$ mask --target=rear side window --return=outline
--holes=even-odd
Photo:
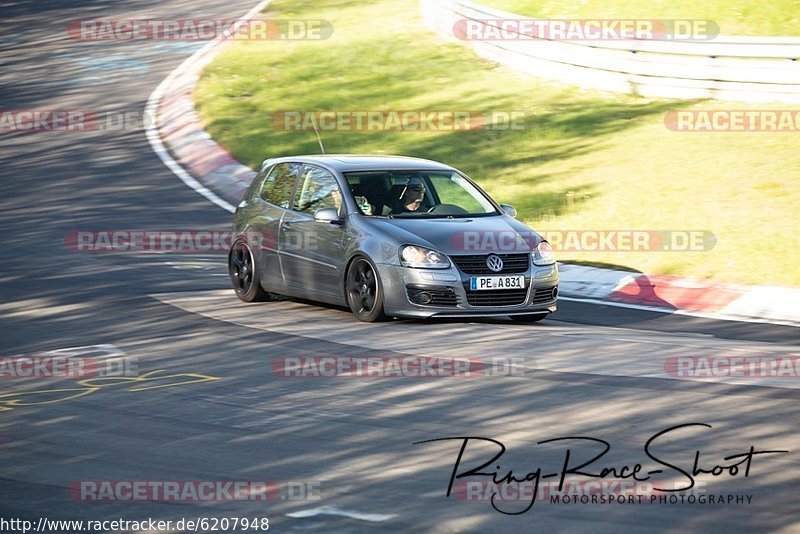
[[[317,209],[328,207],[335,208],[340,215],[343,213],[342,206],[342,194],[335,177],[328,170],[312,165],[303,165],[302,178],[298,185],[298,190],[293,209],[312,216]]]
[[[268,202],[283,208],[289,208],[295,181],[301,164],[293,163],[281,163],[274,166],[264,182],[261,193],[261,198]]]

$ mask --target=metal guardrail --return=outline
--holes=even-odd
[[[465,20],[486,21],[502,19],[526,19],[522,16],[486,7],[467,0],[420,0],[420,7],[424,20],[440,37],[471,47],[481,56],[535,76],[597,89],[653,97],[688,99],[717,99],[758,103],[777,102],[800,104],[800,38],[780,37],[744,37],[720,36],[708,41],[673,41],[657,40],[577,41],[528,38],[521,40],[459,40],[453,31],[457,22]]]

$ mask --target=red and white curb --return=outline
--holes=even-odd
[[[717,283],[664,275],[647,275],[640,273],[565,264],[559,264],[560,292],[564,299],[594,302],[615,306],[718,319],[800,326],[800,289],[774,286],[752,286]]]
[[[146,115],[155,118],[146,129],[146,135],[154,151],[167,167],[187,185],[215,204],[232,213],[255,175],[255,171],[236,160],[205,131],[193,103],[193,90],[202,71],[229,41],[223,34],[204,46],[188,58],[165,78],[149,97],[146,106]],[[269,4],[270,0],[262,0],[237,21],[237,26],[255,17]]]
[[[590,302],[613,306],[718,319],[800,326],[800,289],[770,286],[742,286],[705,282],[670,276],[652,276],[636,273],[566,264],[560,264],[560,298],[564,300]],[[192,93],[202,71],[228,41],[222,35],[194,53],[164,79],[150,96],[146,106],[148,116],[157,118],[146,129],[147,137],[154,151],[169,169],[187,185],[215,204],[232,213],[255,175],[255,171],[236,160],[204,130],[193,103]],[[262,0],[238,21],[242,23],[256,16],[269,4],[270,0]]]

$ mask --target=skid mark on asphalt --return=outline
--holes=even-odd
[[[733,377],[693,378],[668,374],[664,366],[670,357],[693,356],[715,357],[724,356],[776,357],[794,355],[797,347],[746,341],[726,340],[705,336],[689,336],[612,327],[549,324],[523,325],[483,322],[464,323],[454,322],[442,324],[405,321],[371,324],[357,322],[348,312],[290,301],[280,301],[257,304],[240,303],[229,289],[183,293],[156,294],[151,297],[185,311],[244,327],[338,343],[381,353],[387,351],[426,356],[475,357],[522,357],[525,365],[545,370],[593,375],[648,378],[787,388],[800,388],[799,381],[780,377]]]

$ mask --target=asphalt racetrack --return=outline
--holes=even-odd
[[[665,361],[673,357],[789,356],[797,353],[800,337],[796,328],[744,322],[728,322],[563,301],[553,318],[530,326],[502,320],[358,323],[347,310],[288,300],[245,305],[229,289],[225,254],[80,253],[65,246],[65,235],[74,230],[153,229],[229,229],[231,215],[188,188],[167,169],[151,149],[140,124],[116,130],[0,132],[0,248],[4,262],[0,276],[0,356],[35,354],[73,347],[91,347],[100,354],[124,356],[136,361],[137,378],[80,384],[81,378],[4,378],[0,389],[0,518],[30,520],[171,520],[207,518],[269,518],[271,531],[401,532],[616,531],[798,531],[800,418],[798,378],[753,376],[706,379],[665,374]],[[0,106],[4,109],[62,109],[141,113],[152,90],[200,44],[181,42],[80,42],[67,37],[66,21],[88,17],[147,18],[232,17],[252,8],[253,0],[133,1],[112,5],[105,2],[15,2],[0,6]],[[512,468],[516,477],[561,470],[569,449],[573,468],[603,451],[599,441],[579,439],[537,443],[564,436],[608,441],[610,450],[583,470],[592,473],[614,467],[606,478],[629,483],[634,464],[661,471],[639,485],[644,502],[558,503],[538,499],[524,514],[529,498],[490,503],[490,493],[468,490],[457,481],[449,498],[446,494],[463,439],[421,442],[446,437],[490,438],[506,445],[498,480]],[[453,357],[503,361],[515,372],[481,372],[454,378],[286,377],[276,370],[276,361],[299,356]],[[83,481],[269,481],[270,499],[134,499],[96,502],[79,490]],[[461,460],[461,472],[489,461],[498,446],[475,438]],[[672,502],[651,486],[678,490],[694,479],[693,502]],[[750,456],[749,470],[725,468],[743,459],[751,451],[790,451]],[[649,451],[671,468],[647,456],[644,446],[653,435],[672,428]],[[699,450],[698,468],[723,473],[692,473]]]

